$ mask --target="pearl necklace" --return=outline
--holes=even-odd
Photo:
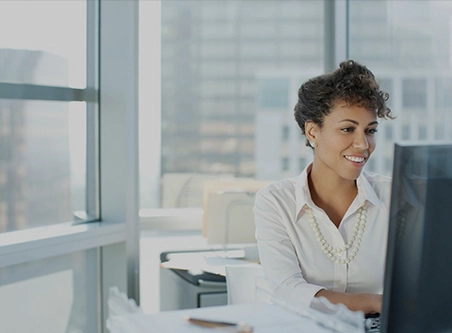
[[[353,230],[353,232],[349,240],[343,248],[336,249],[331,246],[325,239],[322,234],[314,216],[311,208],[305,205],[305,210],[308,216],[308,219],[312,229],[321,248],[325,255],[333,262],[343,264],[347,264],[354,259],[359,250],[362,239],[364,233],[366,222],[366,209],[363,204],[358,210],[357,217]],[[345,259],[338,258],[346,254],[349,249],[351,251],[350,255],[346,256]]]

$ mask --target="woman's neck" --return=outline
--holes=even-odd
[[[308,175],[308,183],[311,196],[314,203],[325,211],[335,225],[338,227],[349,207],[355,198],[358,192],[355,180],[344,179],[335,173],[322,171],[317,169],[313,165]]]

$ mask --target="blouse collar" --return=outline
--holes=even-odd
[[[369,181],[366,177],[367,173],[363,171],[358,178],[357,181],[358,194],[352,205],[356,205],[356,207],[350,207],[351,211],[359,208],[366,200],[377,207],[381,209],[382,202],[378,197]],[[315,205],[312,200],[309,189],[308,184],[308,175],[312,168],[312,163],[307,166],[297,178],[296,181],[295,196],[296,202],[297,216],[305,205],[312,207],[316,206]]]

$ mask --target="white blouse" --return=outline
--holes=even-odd
[[[257,241],[260,259],[269,288],[277,298],[308,306],[318,291],[325,288],[332,291],[356,293],[362,292],[373,293],[382,293],[384,273],[391,188],[391,178],[363,171],[357,181],[358,193],[342,220],[338,228],[332,222],[323,210],[314,204],[309,193],[307,178],[311,164],[298,177],[281,180],[265,187],[257,193],[254,208]],[[361,244],[355,257],[348,263],[333,262],[324,252],[309,222],[306,206],[311,209],[323,237],[334,249],[344,248],[352,236],[359,208],[364,204],[367,211],[367,216]],[[345,259],[352,256],[351,248],[341,255]]]

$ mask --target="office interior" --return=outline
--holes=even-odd
[[[389,104],[397,119],[380,123],[377,148],[366,169],[391,176],[393,143],[404,140],[429,141],[452,141],[452,24],[452,1],[402,0],[235,0],[140,0],[98,0],[52,1],[0,1],[0,221],[0,325],[9,332],[106,332],[108,288],[116,286],[149,313],[160,311],[160,256],[162,252],[237,248],[237,244],[209,242],[204,232],[206,208],[202,189],[206,181],[228,180],[267,181],[298,175],[313,157],[292,118],[299,85],[310,77],[330,71],[347,58],[368,65],[390,96]]]

